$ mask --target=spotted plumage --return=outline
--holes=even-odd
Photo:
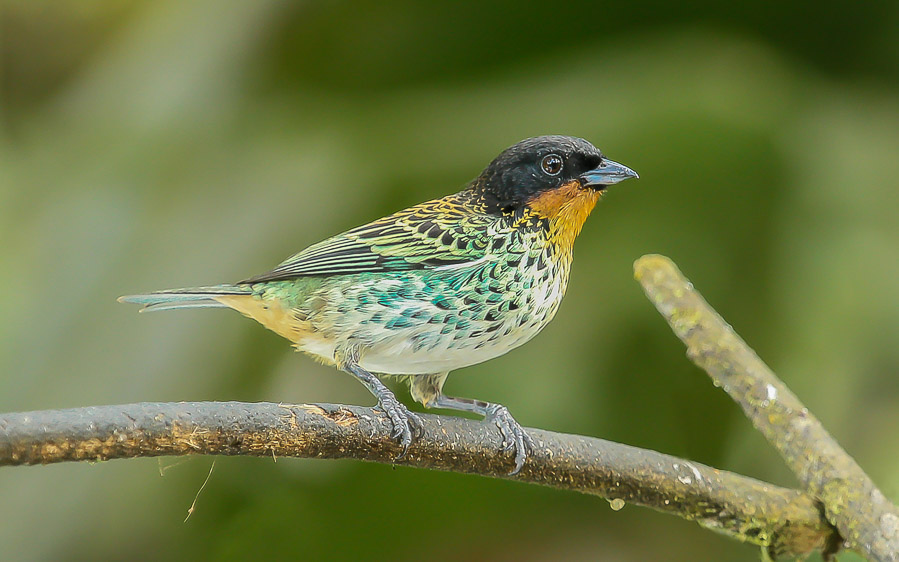
[[[516,458],[515,473],[522,467],[531,440],[502,405],[444,396],[441,389],[449,371],[492,359],[532,339],[555,315],[567,287],[574,241],[606,186],[637,175],[622,165],[609,161],[586,140],[568,137],[548,136],[524,140],[501,153],[467,188],[455,194],[408,208],[315,244],[289,258],[270,271],[233,285],[171,290],[122,298],[145,306],[147,310],[193,307],[222,306],[236,309],[294,343],[296,348],[356,376],[377,396],[405,449],[411,442],[417,418],[400,403],[375,375],[402,375],[408,377],[413,397],[427,406],[465,410],[483,414],[497,423]]]

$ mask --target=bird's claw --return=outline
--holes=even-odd
[[[397,456],[396,460],[402,459],[406,454],[414,438],[420,434],[422,429],[422,422],[418,415],[412,412],[396,399],[392,398],[385,398],[380,401],[380,407],[385,413],[389,419],[392,425],[391,436],[394,440],[397,440],[402,447],[402,452]]]
[[[508,474],[515,475],[520,471],[528,455],[536,446],[533,440],[512,416],[506,407],[498,404],[491,404],[487,411],[487,420],[497,424],[503,436],[503,451],[515,454],[515,468]]]

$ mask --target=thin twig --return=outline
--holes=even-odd
[[[390,436],[391,425],[381,413],[370,408],[335,405],[281,405],[269,403],[146,403],[0,415],[0,466],[172,455],[202,454],[329,458],[350,458],[506,478],[597,495],[621,505],[621,501],[646,506],[691,520],[739,540],[761,545],[774,554],[802,555],[832,542],[837,533],[823,518],[817,503],[808,495],[663,454],[593,438],[528,429],[538,445],[518,475],[509,477],[513,459],[499,452],[502,439],[497,427],[475,420],[419,413],[424,429],[402,460],[395,459],[401,450]]]
[[[191,505],[187,511],[187,514],[183,522],[186,523],[194,512],[196,507],[196,504],[199,499],[200,494],[202,493],[209,481],[212,475],[215,465],[215,461],[213,460],[210,467],[209,471],[204,481],[197,492],[193,501]]]
[[[827,517],[839,530],[850,548],[878,561],[899,561],[899,510],[879,490],[859,466],[826,431],[820,423],[718,314],[711,308],[671,261],[663,256],[648,255],[635,262],[635,275],[649,298],[669,323],[677,336],[686,344],[688,357],[710,375],[715,385],[721,387],[738,403],[755,426],[781,454],[808,493],[821,500]]]

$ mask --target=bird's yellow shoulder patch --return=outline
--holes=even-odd
[[[569,252],[573,247],[574,241],[580,232],[584,223],[594,208],[601,195],[600,191],[588,188],[583,188],[578,181],[574,180],[551,190],[545,191],[535,196],[528,202],[528,206],[532,213],[538,216],[549,220],[549,240]]]

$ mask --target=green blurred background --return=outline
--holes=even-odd
[[[524,425],[612,438],[794,487],[796,481],[729,399],[684,358],[684,350],[632,280],[632,261],[654,251],[672,257],[718,310],[800,396],[892,499],[899,494],[899,2],[681,3],[652,0],[559,3],[368,1],[364,2],[7,0],[0,13],[2,61],[0,179],[0,412],[144,401],[206,400],[373,403],[362,385],[293,352],[284,340],[230,311],[191,311],[141,316],[114,298],[130,292],[237,280],[264,270],[308,244],[391,211],[459,189],[503,148],[525,137],[551,133],[583,136],[642,176],[609,192],[581,234],[568,295],[554,322],[533,342],[500,359],[455,373],[447,391],[505,403]],[[220,458],[189,522],[182,522],[212,463],[211,457],[62,465],[0,470],[0,540],[2,560],[300,559],[343,558],[409,560],[758,560],[758,551],[671,516],[631,506],[614,513],[602,499],[503,481],[346,461]]]

